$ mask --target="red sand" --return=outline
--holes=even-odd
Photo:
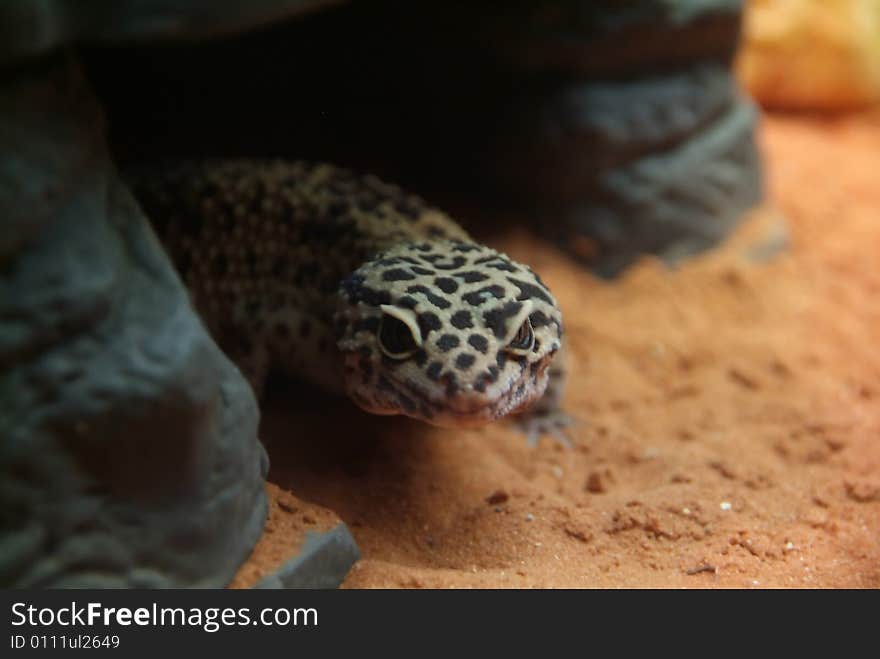
[[[304,389],[277,393],[266,405],[262,432],[272,456],[271,514],[264,536],[233,585],[246,586],[296,551],[305,530],[330,527],[338,515],[348,523],[364,554],[343,585],[353,587],[880,587],[880,112],[836,119],[768,117],[762,131],[770,191],[769,203],[726,244],[671,271],[648,258],[612,284],[592,278],[554,248],[518,231],[496,245],[539,270],[562,304],[574,364],[565,404],[576,419],[573,451],[545,438],[534,450],[505,423],[474,431],[443,431],[401,418],[373,417]],[[774,231],[777,210],[789,221],[791,247],[764,264],[748,260],[749,248]]]

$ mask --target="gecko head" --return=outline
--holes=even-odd
[[[341,283],[336,319],[337,344],[344,357],[346,391],[356,404],[374,414],[404,414],[439,426],[462,427],[481,425],[525,408],[544,394],[548,379],[548,368],[562,341],[562,317],[553,295],[531,269],[492,249],[472,243],[444,240],[399,245],[364,264]]]

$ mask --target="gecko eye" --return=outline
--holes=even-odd
[[[384,313],[381,320],[378,335],[379,346],[384,354],[393,359],[402,360],[410,356],[418,350],[419,343],[413,335],[413,331],[409,325],[398,318]]]
[[[506,347],[506,350],[518,354],[525,354],[533,349],[535,338],[532,326],[530,320],[526,318],[511,341]]]

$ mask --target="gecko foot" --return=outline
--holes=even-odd
[[[520,431],[526,436],[527,442],[530,447],[535,447],[543,436],[548,435],[567,448],[572,448],[573,444],[570,432],[574,420],[562,410],[554,409],[535,413],[526,413],[516,418],[514,422]]]

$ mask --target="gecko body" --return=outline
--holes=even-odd
[[[529,267],[475,241],[447,215],[391,184],[329,165],[267,160],[204,160],[139,170],[129,177],[135,194],[152,220],[190,293],[193,304],[218,343],[242,371],[259,395],[270,368],[308,380],[331,392],[347,394],[359,407],[376,414],[404,414],[438,426],[467,427],[483,424],[535,405],[534,418],[550,419],[557,409],[560,387],[552,386],[553,395],[541,401],[552,374],[557,381],[562,369],[552,364],[563,343],[562,315],[550,290]],[[526,430],[531,437],[548,429],[534,422]]]

